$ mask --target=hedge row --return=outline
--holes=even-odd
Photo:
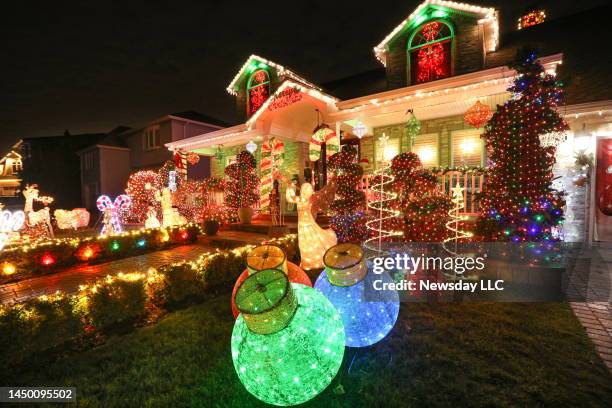
[[[128,231],[117,235],[81,238],[63,238],[53,239],[4,250],[0,255],[0,283],[21,280],[32,276],[57,272],[63,268],[79,264],[90,264],[129,257],[177,245],[195,242],[199,235],[203,234],[202,228],[195,224],[164,228],[144,229]]]
[[[0,306],[0,360],[7,365],[17,364],[33,353],[38,353],[80,338],[87,333],[111,330],[119,325],[133,327],[134,322],[143,321],[149,311],[159,308],[168,310],[189,300],[202,300],[206,294],[213,292],[230,292],[236,280],[246,267],[246,256],[254,246],[248,245],[239,248],[203,254],[197,261],[175,263],[156,269],[152,268],[145,272],[137,272],[106,277],[86,286],[82,286],[76,295],[57,294],[50,296],[43,296],[20,304]],[[298,262],[299,255],[296,235],[288,235],[268,242],[281,246],[290,260]]]

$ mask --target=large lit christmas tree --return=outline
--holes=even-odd
[[[338,238],[338,242],[347,242],[360,243],[366,238],[367,232],[365,224],[365,195],[363,191],[357,190],[357,185],[361,180],[363,173],[363,169],[357,162],[357,151],[353,146],[345,145],[341,151],[331,156],[328,164],[329,168],[333,173],[333,177],[332,181],[337,185],[336,197],[331,206],[334,215],[331,220],[331,227],[335,231]]]
[[[560,194],[552,189],[553,171],[556,147],[542,145],[540,138],[545,135],[558,134],[567,130],[568,126],[555,108],[562,102],[562,84],[552,75],[545,73],[534,52],[523,50],[518,55],[514,68],[519,74],[509,89],[515,96],[497,109],[487,126],[484,134],[488,155],[492,163],[481,196],[481,213],[478,223],[478,231],[484,239],[493,241],[534,242],[553,240],[553,229],[562,222],[564,202]]]

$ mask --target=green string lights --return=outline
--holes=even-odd
[[[289,283],[285,274],[278,270],[265,270],[255,273],[246,279],[237,292],[236,302],[241,314],[236,321],[232,334],[231,345],[233,363],[240,380],[248,391],[257,398],[269,404],[284,406],[301,404],[315,397],[329,385],[339,370],[344,354],[345,334],[341,318],[332,304],[319,292],[305,285]],[[290,321],[284,321],[284,317],[291,314]],[[263,331],[268,334],[259,334],[252,329]]]

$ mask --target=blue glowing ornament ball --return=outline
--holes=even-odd
[[[343,243],[330,248],[324,256],[325,269],[319,276],[314,287],[325,295],[336,308],[340,314],[345,328],[346,345],[350,347],[365,347],[376,343],[383,339],[393,328],[399,313],[399,295],[394,291],[377,291],[373,290],[374,281],[379,280],[386,283],[392,282],[391,277],[385,272],[381,274],[376,274],[369,272],[362,250],[358,245]]]

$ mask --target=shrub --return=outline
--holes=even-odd
[[[58,346],[79,336],[82,332],[82,324],[74,309],[74,304],[70,297],[62,295],[57,295],[48,297],[44,296],[12,307],[5,307],[0,310],[0,355],[5,362],[12,364],[20,361],[30,354]]]
[[[200,261],[203,277],[206,283],[210,288],[217,289],[224,291],[231,291],[234,283],[238,277],[246,267],[246,258],[238,254],[236,250],[231,251],[220,252],[205,256],[203,260]]]
[[[156,271],[155,275],[149,277],[147,285],[147,293],[152,303],[159,306],[166,306],[179,303],[186,300],[194,298],[201,298],[205,292],[206,286],[198,269],[187,263],[164,266]]]
[[[79,310],[85,316],[89,324],[98,329],[102,329],[116,324],[134,321],[144,313],[145,307],[146,295],[144,281],[144,275],[135,273],[126,275],[120,274],[114,278],[109,277],[86,289],[87,293],[80,296]]]

